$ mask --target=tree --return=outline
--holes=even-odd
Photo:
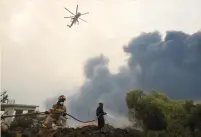
[[[136,90],[128,92],[127,97],[127,102],[128,108],[134,111],[135,112],[134,119],[138,120],[139,121],[137,122],[141,122],[143,127],[142,127],[145,131],[150,130],[162,130],[166,128],[166,122],[164,113],[160,110],[164,107],[164,102],[167,101],[167,97],[166,97],[163,95],[156,92],[152,92],[152,93],[148,95],[143,93],[141,90]],[[139,124],[141,123],[137,123]]]
[[[152,91],[148,94],[146,94],[142,91],[138,89],[139,90],[133,90],[128,92],[126,98],[127,105],[129,110],[130,118],[134,123],[134,121],[138,124],[136,125],[141,125],[141,126],[147,134],[147,136],[164,136],[164,132],[167,137],[192,137],[190,136],[196,137],[200,137],[201,135],[201,105],[194,105],[194,101],[186,101],[172,100],[168,98],[168,96],[163,93],[155,91]]]
[[[26,115],[18,117],[17,116],[11,124],[10,127],[11,130],[20,129],[35,129],[31,131],[35,132],[38,132],[41,127],[42,127],[42,123],[45,117],[39,117],[38,114],[34,114],[36,115]]]
[[[201,135],[201,104],[199,104],[195,105],[192,109],[190,115],[189,113],[188,121],[188,125],[190,128],[192,133],[197,135],[197,134]]]

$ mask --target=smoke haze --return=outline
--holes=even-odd
[[[73,115],[83,120],[90,120],[95,117],[95,113],[98,101],[103,101],[105,110],[115,117],[126,116],[127,112],[127,108],[125,100],[126,92],[130,89],[134,89],[139,88],[145,91],[156,90],[166,92],[171,98],[188,99],[194,99],[198,100],[201,99],[201,32],[197,32],[191,35],[178,31],[167,31],[165,38],[163,39],[159,32],[144,33],[133,39],[123,48],[124,52],[128,54],[129,58],[126,66],[122,66],[117,74],[112,74],[108,68],[109,59],[103,55],[92,58],[87,61],[84,67],[85,81],[79,89],[78,93],[72,97],[68,103],[68,111]],[[115,123],[109,116],[107,121]],[[122,123],[122,120],[117,121],[116,125],[118,122]]]
[[[127,109],[125,101],[126,90],[136,88],[141,88],[146,91],[153,89],[160,90],[168,93],[171,97],[180,98],[199,98],[200,94],[194,89],[199,89],[199,64],[200,54],[196,44],[200,37],[198,32],[196,35],[189,35],[200,29],[201,19],[201,0],[150,0],[152,1],[144,0],[89,0],[85,1],[81,0],[36,0],[32,1],[24,0],[1,0],[0,2],[2,19],[0,24],[1,50],[1,65],[0,69],[1,73],[1,90],[8,90],[9,98],[14,99],[17,104],[39,105],[40,112],[50,107],[56,102],[58,95],[63,94],[67,96],[68,111],[82,120],[87,120],[95,118],[95,110],[99,100],[104,102],[105,111],[118,118],[127,114]],[[84,15],[83,18],[88,23],[80,22],[79,26],[75,25],[70,29],[65,25],[70,24],[70,19],[65,19],[62,17],[72,15],[63,8],[65,7],[75,13],[77,3],[79,6],[78,11],[82,13],[89,12],[89,15]],[[161,40],[161,35],[152,31],[157,30],[164,36],[165,30],[181,30],[190,34],[172,34],[165,39]],[[143,34],[139,37],[140,32],[153,32]],[[183,43],[172,47],[173,43]],[[126,53],[128,56],[128,60],[124,62]],[[126,44],[122,50],[122,46],[128,42],[130,44]],[[76,93],[73,97],[69,97]]]

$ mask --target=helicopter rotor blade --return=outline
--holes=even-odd
[[[78,6],[77,4],[76,11],[76,15],[78,11]]]
[[[65,8],[67,11],[74,15],[75,15],[75,14],[71,12],[71,11],[66,8]]]
[[[89,14],[89,12],[81,14],[82,15]]]
[[[79,19],[85,22],[88,22],[80,18]]]
[[[66,18],[73,18],[75,16],[70,16],[68,17],[63,17]]]

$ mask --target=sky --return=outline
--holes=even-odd
[[[1,51],[1,90],[7,89],[11,99],[15,99],[17,103],[39,105],[42,111],[45,107],[45,101],[61,94],[64,94],[71,99],[70,97],[77,93],[85,80],[85,73],[84,67],[88,59],[102,54],[108,58],[108,64],[109,70],[113,73],[118,72],[120,66],[125,65],[128,61],[128,56],[123,49],[123,45],[128,45],[131,40],[143,32],[151,32],[156,30],[163,34],[167,31],[171,30],[182,31],[189,34],[197,32],[201,27],[201,10],[199,6],[201,2],[200,0],[42,0],[8,0],[1,0],[0,5],[1,5],[0,12],[2,19],[0,23]],[[87,23],[80,21],[80,26],[76,25],[69,29],[66,25],[71,21],[62,17],[71,15],[63,8],[65,7],[74,12],[77,4],[79,5],[78,11],[82,12],[90,12],[82,17]]]

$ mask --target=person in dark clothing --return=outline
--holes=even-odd
[[[99,129],[103,128],[105,124],[104,115],[108,114],[104,112],[103,109],[103,102],[102,104],[100,101],[99,106],[96,111],[96,115],[98,118],[98,127]]]

